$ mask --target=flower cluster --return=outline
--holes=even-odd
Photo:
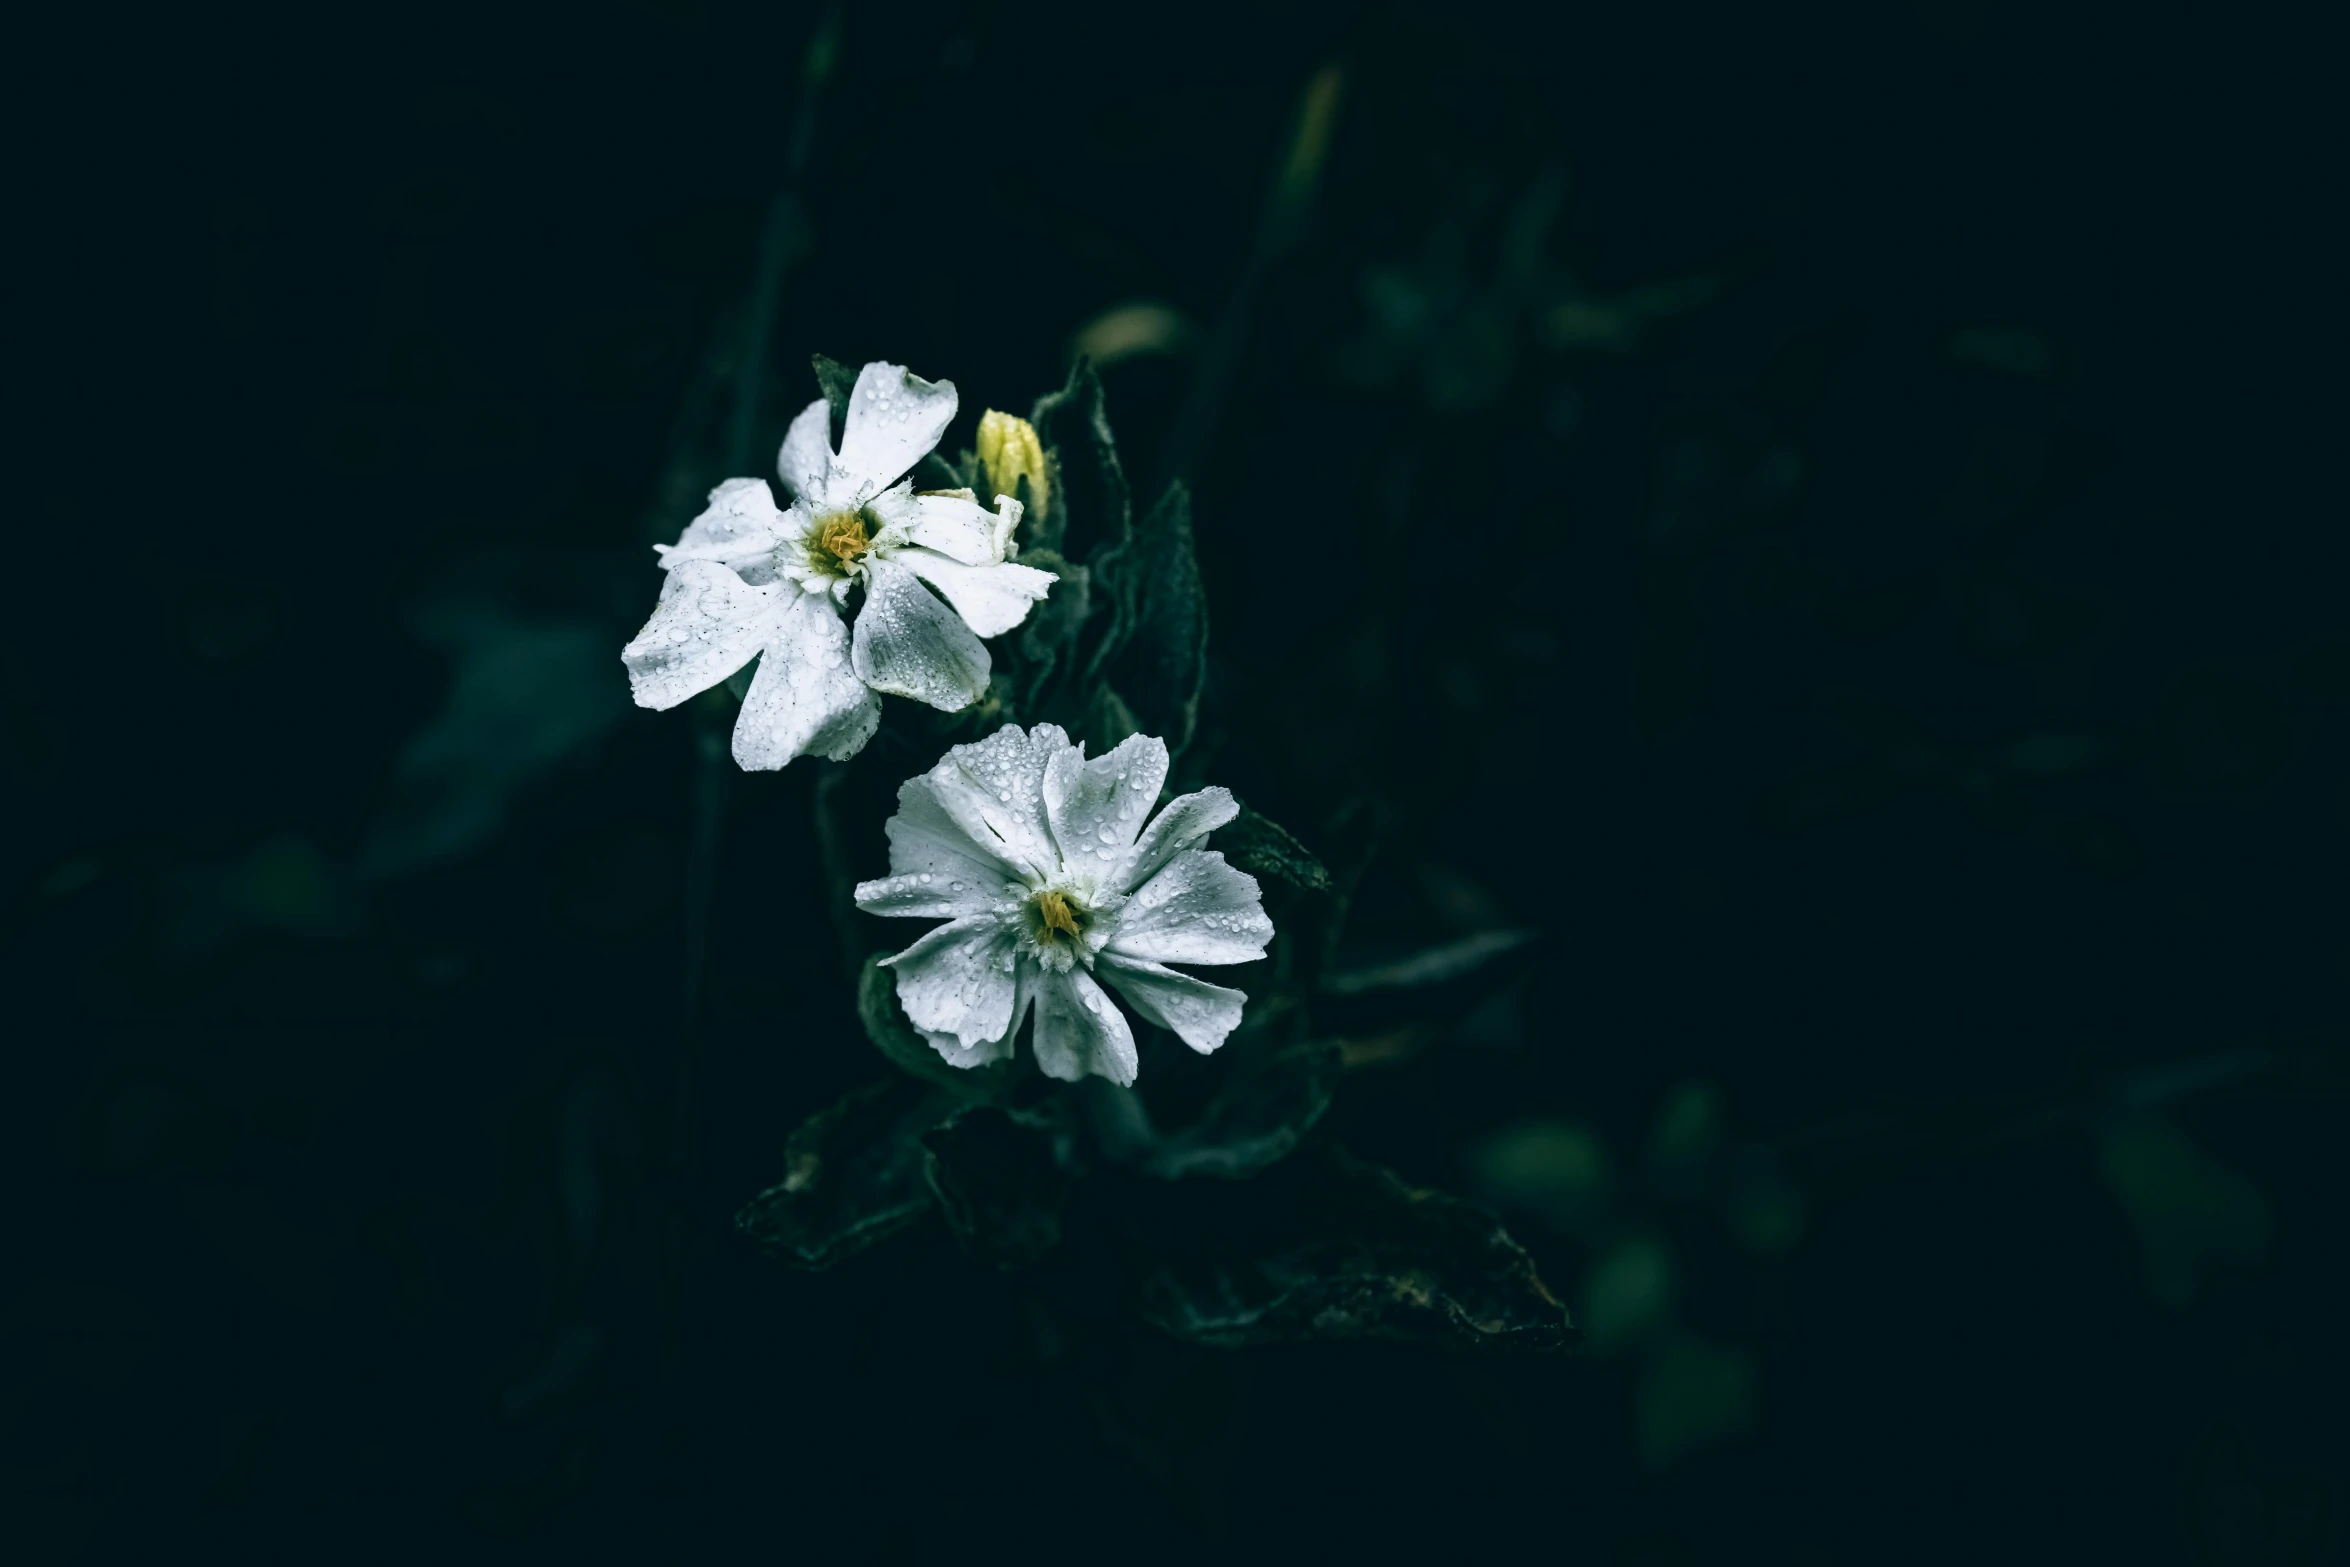
[[[1022,505],[1000,494],[991,513],[969,490],[918,491],[903,477],[933,450],[958,408],[953,383],[924,381],[897,365],[864,365],[850,393],[839,450],[831,448],[829,401],[812,401],[791,424],[779,454],[779,471],[793,504],[779,510],[765,480],[738,477],[720,484],[674,545],[656,546],[667,577],[654,615],[622,652],[639,706],[671,708],[759,661],[734,730],[733,755],[745,769],[775,769],[806,753],[841,761],[861,750],[879,726],[881,693],[910,697],[949,712],[968,707],[987,690],[992,661],[981,640],[1017,627],[1055,579],[1009,558]],[[852,629],[841,618],[853,590],[862,592]]]
[[[1006,726],[905,783],[888,828],[892,875],[855,888],[857,906],[874,914],[935,917],[948,921],[889,960],[903,1012],[946,1062],[965,1069],[1008,1058],[1030,1012],[1035,1062],[1048,1077],[1134,1082],[1139,1061],[1131,1025],[1103,987],[1202,1054],[1216,1050],[1240,1023],[1246,996],[1166,966],[1253,962],[1272,935],[1256,881],[1201,845],[1239,813],[1229,792],[1211,787],[1156,808],[1171,762],[1162,740],[1136,734],[1092,761],[1055,725]],[[969,488],[916,490],[906,476],[931,454],[958,409],[955,387],[882,362],[864,365],[847,397],[838,451],[831,446],[832,400],[812,401],[790,424],[777,464],[792,504],[779,509],[765,480],[727,479],[673,545],[655,546],[666,578],[654,615],[622,652],[639,706],[671,708],[756,664],[733,733],[733,755],[744,769],[774,770],[807,753],[842,762],[862,750],[878,729],[884,692],[960,712],[988,691],[992,659],[982,640],[1017,628],[1058,579],[1014,559],[1023,501],[1005,492],[986,510]],[[980,420],[974,477],[1048,506],[1054,470],[1032,424],[991,410]]]

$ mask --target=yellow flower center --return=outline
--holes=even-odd
[[[863,512],[856,510],[843,510],[817,517],[804,543],[812,567],[828,575],[846,576],[851,574],[858,560],[873,548]]]
[[[1042,932],[1076,941],[1083,933],[1083,911],[1059,890],[1048,890],[1036,895],[1034,906]]]

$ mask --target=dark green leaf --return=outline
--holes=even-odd
[[[949,1065],[907,1020],[896,996],[894,972],[880,965],[887,954],[877,953],[868,956],[860,972],[857,995],[859,1016],[869,1039],[891,1063],[912,1076],[963,1098],[987,1099],[999,1092],[1009,1076],[1008,1063],[999,1062],[966,1070]]]
[[[1125,544],[1130,532],[1130,493],[1106,414],[1102,385],[1091,364],[1081,358],[1072,368],[1063,390],[1039,398],[1029,418],[1047,452],[1052,481],[1050,509],[1027,514],[1022,527],[1023,548],[1032,544],[1091,559]]]
[[[1153,1174],[1168,1178],[1205,1175],[1235,1180],[1245,1178],[1287,1156],[1319,1121],[1331,1102],[1342,1068],[1340,1048],[1331,1042],[1313,1042],[1284,1049],[1237,1071],[1192,1126],[1160,1140],[1144,1166]]]
[[[1235,821],[1215,833],[1215,845],[1232,865],[1262,880],[1273,880],[1304,891],[1328,893],[1334,888],[1330,873],[1317,858],[1284,828],[1243,805]]]
[[[1386,1171],[1333,1150],[1285,1161],[1244,1185],[1190,1182],[1161,1187],[1168,1199],[1140,1228],[1154,1254],[1143,1279],[1140,1304],[1145,1319],[1180,1338],[1214,1345],[1239,1346],[1319,1340],[1376,1339],[1447,1348],[1550,1350],[1578,1341],[1565,1309],[1540,1280],[1527,1253],[1483,1210],[1439,1192],[1412,1189]]]
[[[960,470],[933,451],[925,455],[916,465],[912,475],[915,488],[922,491],[972,489],[976,498],[976,489],[967,483]],[[980,497],[979,504],[990,505],[991,500]]]
[[[850,400],[859,371],[817,353],[811,357],[811,362],[822,393],[830,406],[831,440],[833,449],[837,451],[843,437]]]
[[[1341,1032],[1355,1032],[1415,1018],[1458,1018],[1467,1014],[1478,999],[1523,970],[1540,936],[1535,931],[1503,930],[1481,933],[1379,965],[1327,974],[1322,978],[1315,1013],[1318,1025]]]
[[[1330,975],[1324,982],[1325,992],[1337,996],[1357,995],[1385,990],[1415,990],[1446,984],[1491,968],[1498,960],[1538,939],[1533,931],[1503,930],[1482,933],[1422,951],[1391,963]]]
[[[1199,698],[1205,678],[1208,611],[1194,546],[1188,490],[1179,483],[1171,485],[1116,557],[1115,569],[1125,613],[1097,659],[1132,707],[1144,731],[1165,738],[1171,752],[1180,755],[1195,731]]]
[[[1021,666],[1018,687],[1023,704],[1032,704],[1066,657],[1092,607],[1090,572],[1086,566],[1066,561],[1056,551],[1033,547],[1020,553],[1020,564],[1053,573],[1057,580],[1045,599],[1033,608],[1013,644]]]
[[[1078,737],[1090,753],[1099,756],[1132,735],[1142,732],[1139,721],[1118,693],[1106,683],[1096,685],[1079,726]]]
[[[749,1238],[790,1264],[819,1270],[872,1245],[919,1219],[934,1200],[925,1178],[922,1133],[938,1123],[952,1105],[945,1094],[909,1078],[895,1077],[850,1092],[795,1130],[785,1147],[785,1179],[749,1202],[737,1216],[737,1227]]]
[[[1071,1177],[1067,1159],[1067,1140],[1045,1116],[988,1105],[970,1106],[922,1136],[928,1182],[951,1229],[968,1254],[982,1262],[1006,1269],[1036,1261],[1058,1243]]]

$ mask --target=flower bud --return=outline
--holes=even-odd
[[[1025,477],[1028,482],[1027,506],[1040,516],[1049,510],[1050,482],[1044,453],[1036,429],[1024,419],[991,409],[984,412],[977,428],[977,451],[990,492],[1019,497],[1018,481]]]

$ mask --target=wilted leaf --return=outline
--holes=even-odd
[[[1245,1185],[1189,1182],[1158,1188],[1166,1197],[1141,1227],[1154,1253],[1142,1284],[1140,1308],[1147,1321],[1180,1338],[1224,1347],[1321,1340],[1384,1340],[1447,1348],[1549,1350],[1571,1345],[1579,1337],[1522,1248],[1485,1211],[1441,1193],[1410,1188],[1390,1173],[1332,1149],[1316,1157],[1284,1160]]]
[[[1151,1173],[1167,1178],[1206,1175],[1237,1180],[1251,1175],[1289,1154],[1326,1112],[1342,1071],[1341,1049],[1331,1042],[1315,1042],[1286,1048],[1262,1060],[1244,1065],[1209,1103],[1199,1120],[1179,1133],[1160,1140],[1145,1165]]]
[[[927,1179],[944,1217],[967,1253],[978,1260],[1005,1269],[1035,1261],[1059,1243],[1062,1213],[1071,1183],[1066,1137],[1044,1116],[980,1104],[965,1109],[923,1135]]]
[[[880,965],[887,954],[877,953],[868,956],[859,975],[857,1002],[860,1020],[870,1041],[894,1065],[913,1076],[963,1098],[988,1099],[1000,1092],[1009,1076],[1008,1063],[999,1062],[964,1070],[948,1064],[906,1019],[896,995],[894,972]]]
[[[942,1120],[952,1104],[946,1095],[912,1079],[897,1077],[852,1091],[804,1123],[786,1143],[784,1180],[750,1201],[737,1216],[737,1226],[748,1238],[795,1266],[819,1270],[872,1245],[919,1219],[932,1205],[921,1135]]]

